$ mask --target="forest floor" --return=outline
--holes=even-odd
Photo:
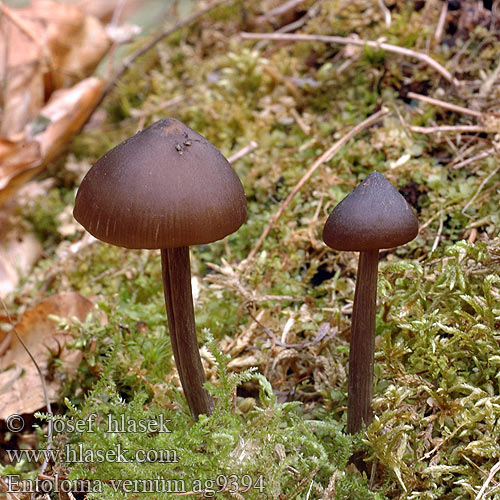
[[[40,355],[54,414],[65,415],[49,442],[40,435],[54,417],[32,401],[39,376],[33,368],[25,393],[1,413],[0,474],[27,480],[25,486],[44,480],[51,493],[39,498],[84,499],[154,498],[349,499],[479,500],[500,498],[500,264],[500,63],[500,4],[467,0],[460,2],[386,0],[386,8],[372,0],[306,0],[293,2],[229,0],[162,40],[131,65],[81,133],[32,183],[36,188],[10,212],[5,222],[35,236],[42,248],[41,258],[5,300],[10,313]],[[75,193],[85,173],[105,151],[165,116],[177,118],[208,139],[228,158],[242,152],[232,163],[248,198],[248,218],[239,230],[220,242],[191,247],[192,280],[199,345],[210,388],[217,404],[213,414],[193,422],[178,379],[168,333],[158,251],[126,249],[91,240],[72,216]],[[356,436],[346,433],[347,382],[350,327],[358,254],[331,250],[322,242],[322,228],[333,207],[374,170],[383,173],[414,209],[420,223],[419,235],[406,245],[380,253],[377,308],[373,423]],[[167,421],[168,432],[111,432],[107,420]],[[41,459],[9,460],[6,449],[61,449],[60,459],[50,460],[40,477]],[[5,428],[7,414],[20,414],[31,430],[16,434]],[[1,370],[14,369],[16,349],[0,351]],[[360,472],[349,460],[354,452],[363,452],[366,469]],[[86,452],[89,459],[70,460],[66,446]],[[0,378],[0,399],[11,397],[6,378]],[[127,450],[127,462],[115,459],[117,447]],[[142,462],[136,458],[140,449],[155,452]],[[2,316],[3,336],[10,334],[10,320]],[[71,494],[63,493],[63,481],[74,481]],[[10,498],[31,498],[19,489]],[[69,423],[83,422],[79,433]],[[58,339],[48,352],[49,337]]]

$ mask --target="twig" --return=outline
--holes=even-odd
[[[383,0],[378,0],[378,4],[384,15],[385,24],[388,26],[390,26],[392,21],[390,10],[388,9]]]
[[[390,112],[384,107],[359,124],[354,127],[345,135],[335,143],[318,158],[299,181],[272,217],[245,261],[248,263],[253,259],[264,241],[277,221],[281,216],[295,196],[311,177],[320,166],[328,161],[351,139],[360,132],[370,127],[379,121]]]
[[[495,148],[491,148],[487,150],[474,156],[460,162],[450,167],[452,170],[458,169],[467,165],[474,162],[487,157],[495,152]]]
[[[468,457],[462,453],[461,452],[461,457],[463,458],[476,469],[486,478],[488,477],[488,474],[479,466],[475,463]],[[495,485],[499,484],[493,479],[492,480],[492,481]]]
[[[234,0],[216,0],[206,7],[198,11],[178,22],[173,26],[166,30],[160,33],[151,40],[125,59],[124,63],[110,79],[104,88],[99,99],[94,106],[94,110],[89,114],[89,118],[100,105],[104,99],[114,87],[116,83],[130,68],[135,60],[139,58],[164,39],[180,29],[181,29],[191,24],[196,21],[201,17],[215,8],[225,3],[231,2]]]
[[[483,115],[481,112],[473,110],[460,106],[456,105],[437,99],[423,95],[412,92],[408,92],[407,97],[418,100],[447,109],[453,111],[478,117],[482,117]]]
[[[244,147],[232,155],[228,158],[229,163],[233,163],[245,156],[253,151],[258,147],[258,143],[255,141],[251,141],[248,145]]]
[[[466,125],[452,126],[448,125],[431,127],[411,126],[410,124],[409,129],[413,132],[426,134],[430,134],[440,132],[467,132],[471,133],[486,132],[487,130],[484,126]]]
[[[443,4],[439,18],[434,35],[434,38],[435,42],[439,44],[441,41],[442,36],[448,10],[448,3],[446,0]]]
[[[500,165],[498,165],[481,183],[477,191],[467,203],[462,210],[461,213],[465,215],[465,212],[474,201],[488,181],[500,170]]]
[[[434,69],[448,81],[457,87],[460,86],[460,81],[456,78],[444,67],[431,57],[426,54],[402,47],[382,42],[358,39],[351,37],[330,36],[320,35],[298,34],[264,33],[253,33],[241,32],[240,35],[243,39],[264,40],[289,41],[295,42],[300,41],[307,41],[329,43],[347,45],[349,44],[361,46],[366,46],[377,49],[382,49],[394,53],[415,58],[425,63]]]
[[[294,9],[306,0],[288,0],[288,1],[271,10],[265,14],[260,16],[256,19],[257,23],[264,23],[268,21],[272,21],[276,17],[281,16]]]
[[[490,472],[482,487],[478,493],[475,499],[475,500],[479,500],[483,497],[486,490],[486,489],[496,473],[500,470],[500,461],[494,465],[490,471]]]
[[[12,327],[12,330],[20,343],[24,349],[27,353],[34,365],[37,371],[41,381],[43,391],[48,415],[52,415],[51,405],[46,384],[45,379],[39,366],[37,362],[19,334],[18,333],[10,316],[10,314],[3,299],[0,296],[0,302],[4,310],[8,320]],[[52,442],[52,428],[53,426],[52,421],[49,420],[48,428],[47,447],[46,449],[50,449]],[[44,461],[41,468],[42,474],[48,463],[47,457],[45,457]]]
[[[441,217],[440,220],[438,230],[434,241],[431,250],[431,254],[435,251],[438,245],[442,234],[444,222],[443,217]]]

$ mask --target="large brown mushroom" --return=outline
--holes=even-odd
[[[203,386],[206,380],[200,357],[196,335],[190,275],[189,246],[209,243],[220,239],[237,230],[246,219],[247,205],[243,188],[234,170],[218,149],[203,137],[176,119],[168,118],[159,121],[113,148],[96,162],[82,181],[75,200],[74,217],[95,237],[105,242],[132,249],[161,249],[162,274],[166,307],[173,352],[181,381],[192,415],[196,420],[199,414],[211,414],[215,403]]]
[[[335,207],[326,222],[323,233],[323,240],[328,246],[337,250],[354,251],[360,252],[352,316],[349,360],[347,428],[349,433],[358,433],[364,425],[369,425],[371,418],[371,405],[373,389],[373,378],[376,302],[379,250],[400,246],[415,238],[418,232],[418,221],[410,206],[402,196],[382,174],[376,171],[365,177],[367,178]]]

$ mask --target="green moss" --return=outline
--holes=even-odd
[[[465,83],[457,93],[426,64],[385,51],[311,43],[263,44],[260,52],[254,42],[239,39],[239,30],[249,28],[262,7],[238,2],[214,11],[209,17],[172,35],[135,64],[106,101],[107,120],[99,129],[81,134],[72,144],[72,154],[91,163],[111,147],[157,119],[173,115],[211,140],[227,157],[255,139],[258,149],[233,164],[249,198],[249,220],[224,242],[192,248],[192,268],[199,285],[196,310],[200,346],[209,343],[204,328],[210,329],[221,351],[233,353],[234,366],[256,366],[262,375],[229,373],[226,358],[214,350],[206,368],[220,407],[211,418],[192,424],[176,377],[163,304],[159,254],[151,251],[131,251],[97,243],[60,262],[56,254],[76,238],[59,234],[59,215],[72,204],[73,184],[61,176],[57,188],[24,212],[54,258],[40,262],[18,295],[22,306],[45,294],[74,289],[97,299],[108,320],[106,326],[90,320],[74,329],[74,347],[83,350],[83,360],[76,377],[68,382],[64,393],[75,406],[67,414],[85,417],[91,413],[138,416],[167,414],[176,429],[170,435],[122,436],[130,447],[177,448],[183,461],[168,467],[168,477],[192,480],[188,467],[207,480],[221,473],[264,475],[267,492],[252,491],[244,498],[325,498],[371,498],[448,500],[475,497],[498,456],[499,368],[498,344],[499,298],[499,177],[494,156],[454,170],[451,162],[479,153],[492,142],[493,135],[412,134],[407,127],[474,124],[473,118],[407,99],[408,89],[465,106],[477,103],[478,86],[491,72],[500,46],[495,38],[476,28],[467,47],[458,33],[456,44],[434,46],[432,26],[438,21],[430,7],[416,11],[416,3],[397,1],[391,3],[392,24],[388,27],[376,2],[322,1],[300,32],[357,36],[372,41],[386,36],[388,42],[428,53],[449,69],[458,68]],[[417,239],[401,248],[381,253],[373,423],[362,436],[343,436],[347,395],[348,334],[357,264],[356,255],[328,250],[321,240],[322,225],[335,205],[375,168],[407,196],[418,213],[422,229]],[[304,185],[274,225],[253,262],[243,262],[278,209],[319,155],[384,103],[392,114],[348,143]],[[73,477],[137,477],[156,474],[161,466],[152,462],[144,470],[135,464],[72,468]],[[370,482],[346,465],[349,454],[361,448],[373,462]],[[87,446],[115,446],[115,437],[99,433],[75,437]],[[477,104],[494,110],[494,96],[489,95]],[[466,243],[472,228],[478,229],[478,243]],[[274,346],[273,337],[299,347],[289,348]],[[182,102],[164,109],[164,103],[180,95]],[[299,403],[278,403],[274,393]],[[104,498],[123,498],[107,489]],[[327,337],[314,343],[327,326]]]

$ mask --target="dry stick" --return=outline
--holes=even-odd
[[[394,53],[415,58],[425,63],[434,69],[448,81],[458,87],[461,82],[456,78],[444,67],[431,57],[426,54],[412,50],[383,42],[364,40],[348,37],[318,35],[300,34],[262,33],[253,33],[241,32],[240,35],[243,39],[264,40],[287,41],[297,42],[298,41],[305,41],[329,43],[347,45],[367,46],[372,48],[385,50]]]
[[[320,166],[328,161],[351,139],[360,132],[370,127],[379,121],[390,112],[384,107],[356,126],[321,155],[299,181],[272,217],[245,261],[249,262],[253,259],[273,227],[285,210],[295,196],[311,177]]]
[[[256,21],[259,23],[263,23],[271,20],[276,17],[283,15],[294,9],[306,0],[289,0],[281,5],[271,10],[264,15],[258,17]]]
[[[444,126],[425,127],[415,126],[409,126],[409,129],[413,132],[427,134],[442,132],[448,132],[461,133],[459,132],[475,133],[488,132],[487,128],[482,126],[469,125],[465,125],[455,126],[444,125]]]
[[[494,148],[491,148],[487,150],[474,156],[460,162],[450,167],[453,170],[458,169],[467,165],[474,162],[487,157],[492,154],[496,152]]]
[[[3,298],[0,297],[0,302],[4,310],[8,320],[12,327],[12,330],[24,349],[27,353],[34,365],[37,371],[40,378],[44,395],[45,403],[47,410],[47,414],[52,415],[51,405],[46,384],[45,379],[37,362],[17,331],[12,320],[9,312]],[[47,449],[51,449],[52,439],[52,421],[49,420],[48,426]],[[45,457],[44,461],[41,468],[42,474],[48,463],[47,457]]]
[[[500,169],[500,165],[498,165],[481,183],[476,192],[463,208],[461,212],[462,214],[466,215],[465,212],[474,201],[477,197],[486,184]]]
[[[475,500],[479,500],[484,497],[484,494],[488,485],[492,480],[494,476],[500,469],[500,462],[499,460],[492,468],[487,478],[482,487],[478,493],[475,499]]]
[[[436,43],[440,43],[441,41],[447,13],[448,9],[448,2],[443,2],[443,4],[436,29],[434,35],[434,39]]]
[[[161,41],[175,32],[191,24],[210,11],[223,4],[231,2],[234,0],[216,0],[206,7],[196,12],[175,24],[175,25],[159,34],[127,58],[117,72],[113,75],[104,88],[99,99],[94,106],[94,111],[98,108],[104,99],[114,87],[116,83],[130,68],[133,62],[152,48]],[[93,114],[90,113],[89,118]]]
[[[392,21],[391,14],[390,10],[388,9],[383,0],[378,0],[378,4],[384,15],[385,25],[390,26]]]
[[[229,163],[233,163],[240,159],[246,155],[252,152],[258,147],[258,143],[255,141],[251,141],[248,145],[239,150],[229,157],[228,158]]]
[[[444,224],[444,220],[443,217],[440,217],[440,220],[438,230],[435,239],[431,248],[431,254],[434,252],[439,244],[440,238],[441,238]]]
[[[434,105],[453,111],[478,117],[482,118],[483,114],[481,112],[473,110],[460,106],[456,105],[437,99],[423,95],[412,92],[408,92],[407,97],[415,99]]]

